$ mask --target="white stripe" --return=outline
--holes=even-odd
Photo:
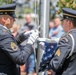
[[[72,34],[69,33],[69,35],[72,39],[72,45],[73,43],[72,48],[71,52],[70,52],[68,57],[67,57],[68,59],[71,55],[72,56],[74,50],[75,42],[74,44],[74,39],[72,35]]]

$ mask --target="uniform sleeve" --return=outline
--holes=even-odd
[[[8,34],[5,34],[0,36],[3,36],[3,38],[0,38],[0,46],[1,48],[12,61],[19,65],[21,65],[25,64],[25,63],[27,59],[33,51],[33,50],[32,46],[28,44],[23,47],[18,45],[17,44],[14,38]]]
[[[57,50],[53,58],[50,62],[51,69],[55,71],[55,72],[62,67],[63,64],[69,54],[70,53],[72,44],[71,43],[72,41],[70,37],[66,38],[67,37],[62,37],[60,41],[59,42]]]

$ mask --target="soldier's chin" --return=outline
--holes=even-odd
[[[14,26],[12,25],[9,27],[12,28]]]
[[[13,26],[14,25],[10,24],[6,27],[9,29],[13,27]]]

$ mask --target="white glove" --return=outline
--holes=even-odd
[[[29,38],[28,39],[27,43],[29,44],[33,44],[37,39],[39,35],[39,31],[37,30],[33,30],[32,33],[31,33]]]

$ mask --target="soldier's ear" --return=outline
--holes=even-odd
[[[5,22],[6,22],[6,19],[3,17],[2,16],[2,21]]]
[[[73,25],[74,24],[70,21],[69,20],[69,25]]]
[[[71,21],[69,20],[67,20],[68,24],[71,25]]]
[[[73,26],[73,24],[69,19],[68,24],[69,22],[69,27],[72,28]]]

